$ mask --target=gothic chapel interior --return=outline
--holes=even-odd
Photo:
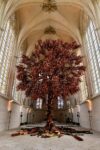
[[[100,150],[100,74],[100,0],[0,0],[0,150],[57,150],[55,149],[62,150]],[[50,109],[52,109],[52,115],[50,115]],[[67,49],[67,54],[63,53]],[[50,91],[53,96],[50,96]],[[50,98],[54,100],[49,101]]]

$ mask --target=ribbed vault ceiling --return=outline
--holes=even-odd
[[[19,48],[24,44],[28,54],[29,54],[33,51],[34,47],[34,45],[38,39],[45,39],[49,38],[53,39],[57,39],[59,38],[66,41],[70,41],[75,40],[80,43],[81,43],[81,24],[84,24],[84,22],[83,18],[84,14],[92,19],[95,19],[95,13],[93,5],[92,0],[56,0],[57,10],[53,12],[46,12],[42,10],[42,7],[44,0],[9,0],[7,3],[3,18],[5,20],[6,20],[15,12],[17,17],[17,21],[19,25],[18,41],[17,42],[18,48]],[[44,32],[47,27],[48,27],[51,26],[55,29],[56,33],[57,34],[45,34]],[[83,30],[85,30],[84,27]]]

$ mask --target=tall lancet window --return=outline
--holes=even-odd
[[[88,57],[89,59],[89,64],[90,62],[89,66],[91,70],[89,71],[91,71],[91,75],[92,79],[91,81],[93,89],[92,88],[93,95],[96,95],[100,93],[100,41],[99,37],[95,24],[91,21],[90,21],[86,34],[87,50]]]
[[[8,82],[10,78],[9,74],[10,72],[11,65],[11,61],[14,49],[15,36],[13,28],[10,23],[10,19],[4,26],[4,27],[1,34],[0,41],[0,93],[7,95],[8,93],[7,94],[8,90],[8,84],[9,84]]]
[[[62,97],[60,96],[58,96],[58,109],[63,109],[64,105],[64,101]]]
[[[36,109],[42,109],[42,104],[43,100],[40,98],[39,97],[36,101]]]

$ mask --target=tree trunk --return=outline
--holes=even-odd
[[[47,106],[48,104],[47,109],[47,118],[46,129],[50,131],[52,131],[53,127],[55,126],[53,121],[52,114],[52,105],[53,97],[52,99],[53,96],[50,82],[49,84],[49,88],[48,97],[48,102]]]

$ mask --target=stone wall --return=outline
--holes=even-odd
[[[0,96],[0,131],[8,130],[8,123],[9,125],[9,129],[18,128],[20,124],[20,105],[19,105],[16,103],[12,103],[12,109],[11,116],[8,115],[10,115],[10,114],[7,109],[8,103],[8,99],[4,98],[5,97]],[[26,122],[27,120],[26,121],[27,117],[27,113],[25,107],[23,110],[23,117],[22,122]],[[9,122],[9,118],[10,116],[10,125]]]
[[[93,98],[92,103],[92,107],[93,105],[92,111],[90,115],[91,117],[91,121],[92,129],[96,131],[100,131],[100,96]],[[80,122],[81,126],[86,128],[90,128],[90,126],[89,115],[87,102],[86,102],[80,105]],[[78,119],[77,118],[77,111],[75,107],[74,110],[74,120],[76,123]]]
[[[93,102],[93,107],[92,120],[92,128],[97,131],[100,131],[100,96],[96,98],[95,98]]]
[[[7,109],[7,100],[3,100],[5,99],[2,97],[0,97],[0,131],[7,129],[8,125],[8,117],[9,117]]]
[[[9,129],[11,129],[18,128],[20,125],[21,118],[20,117],[20,105],[14,102],[12,104],[12,109],[11,114],[9,113],[7,109],[8,103],[8,99],[2,96],[0,96],[0,131],[8,130],[8,123],[9,125]],[[28,119],[28,123],[40,123],[46,120],[46,111],[44,110],[33,110],[32,112],[28,114]],[[53,113],[53,117],[56,121],[61,122],[61,123],[66,122],[66,111],[64,110],[55,110]],[[22,123],[23,123],[27,122],[27,109],[25,108],[23,108],[23,112]],[[9,122],[9,116],[10,118],[10,125]]]
[[[1,96],[0,97],[0,131],[6,130],[8,129],[9,117],[9,113],[7,109],[8,101],[7,99]],[[97,97],[96,97],[92,100],[93,106],[92,115],[91,113],[92,125],[92,129],[98,131],[100,131],[100,96],[99,96]],[[9,127],[10,129],[17,128],[19,127],[20,123],[20,105],[16,104],[18,103],[13,103],[12,107],[11,118]],[[80,122],[81,126],[86,128],[90,128],[89,115],[88,110],[87,103],[84,103],[80,105]],[[42,110],[33,110],[28,116],[28,122],[31,123],[39,123],[45,120],[46,118],[46,111]],[[68,116],[67,111],[65,110],[55,110],[53,113],[53,118],[57,121],[61,123],[65,123]],[[27,122],[27,111],[25,107],[23,110],[23,112],[22,123]],[[78,122],[77,114],[77,110],[78,109],[74,108],[73,115],[73,120],[74,122]]]

